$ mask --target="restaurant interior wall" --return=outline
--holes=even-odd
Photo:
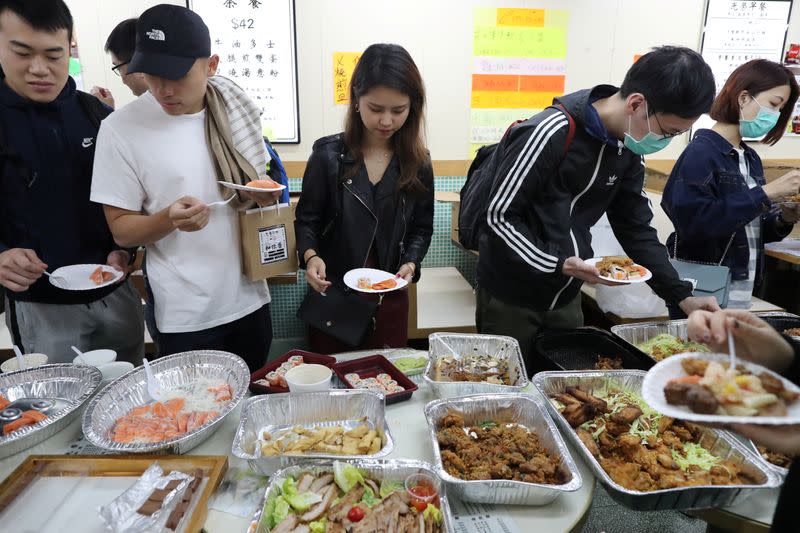
[[[284,161],[306,161],[315,139],[340,130],[346,106],[333,104],[332,54],[337,51],[360,51],[373,42],[398,42],[408,49],[421,69],[428,92],[428,143],[434,160],[468,160],[470,83],[472,52],[472,15],[474,7],[483,6],[564,9],[569,11],[566,88],[568,92],[599,83],[620,83],[635,55],[644,53],[652,46],[666,43],[683,45],[699,50],[705,0],[434,0],[406,0],[402,3],[391,0],[296,0],[299,91],[302,143],[295,145],[280,145],[279,150]],[[75,16],[86,86],[99,85],[110,87],[120,104],[128,103],[133,97],[109,70],[109,60],[102,50],[105,39],[116,23],[164,0],[67,0]],[[775,147],[757,147],[765,158],[796,158],[800,150],[800,137],[786,138]],[[676,159],[688,140],[683,136],[657,155],[656,159]],[[800,42],[800,9],[795,5],[790,21],[788,42]],[[185,4],[176,0],[165,0],[175,4]]]

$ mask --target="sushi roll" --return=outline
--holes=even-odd
[[[392,380],[391,376],[389,374],[385,373],[381,373],[376,376],[377,381],[382,383],[386,383]]]
[[[361,380],[360,376],[356,373],[349,373],[345,375],[345,379],[350,383],[354,385],[360,382]]]
[[[302,356],[291,356],[288,360],[287,362],[291,363],[293,366],[297,366],[301,364],[303,364],[304,361]]]
[[[271,386],[279,386],[280,381],[278,373],[274,371],[268,373],[265,377],[265,381]]]

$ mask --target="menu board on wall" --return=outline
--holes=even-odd
[[[295,12],[294,0],[187,0],[188,7],[200,15],[209,27],[212,43],[212,53],[221,57],[217,73],[233,80],[242,87],[263,112],[261,117],[264,134],[273,143],[300,143],[297,72]]]
[[[481,146],[499,141],[509,125],[518,119],[526,119],[550,105],[554,97],[563,95],[565,84],[568,11],[545,9],[475,7],[474,11],[470,146],[470,155],[474,156]]]
[[[701,52],[702,56],[710,66],[714,75],[718,93],[732,72],[740,65],[754,59],[765,59],[781,62],[792,4],[792,0],[708,0]],[[704,116],[695,124],[695,128],[711,127],[713,121],[709,116]]]

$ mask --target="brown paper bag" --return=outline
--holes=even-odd
[[[239,213],[243,273],[249,280],[254,281],[296,272],[298,268],[294,227],[294,213],[288,203],[247,210]]]

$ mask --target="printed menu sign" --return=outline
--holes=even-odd
[[[212,42],[212,53],[219,55],[220,61],[217,74],[231,79],[241,86],[262,111],[262,123],[264,134],[272,143],[296,143],[300,142],[297,81],[297,68],[294,0],[190,0],[190,8],[201,16],[209,28]]]

